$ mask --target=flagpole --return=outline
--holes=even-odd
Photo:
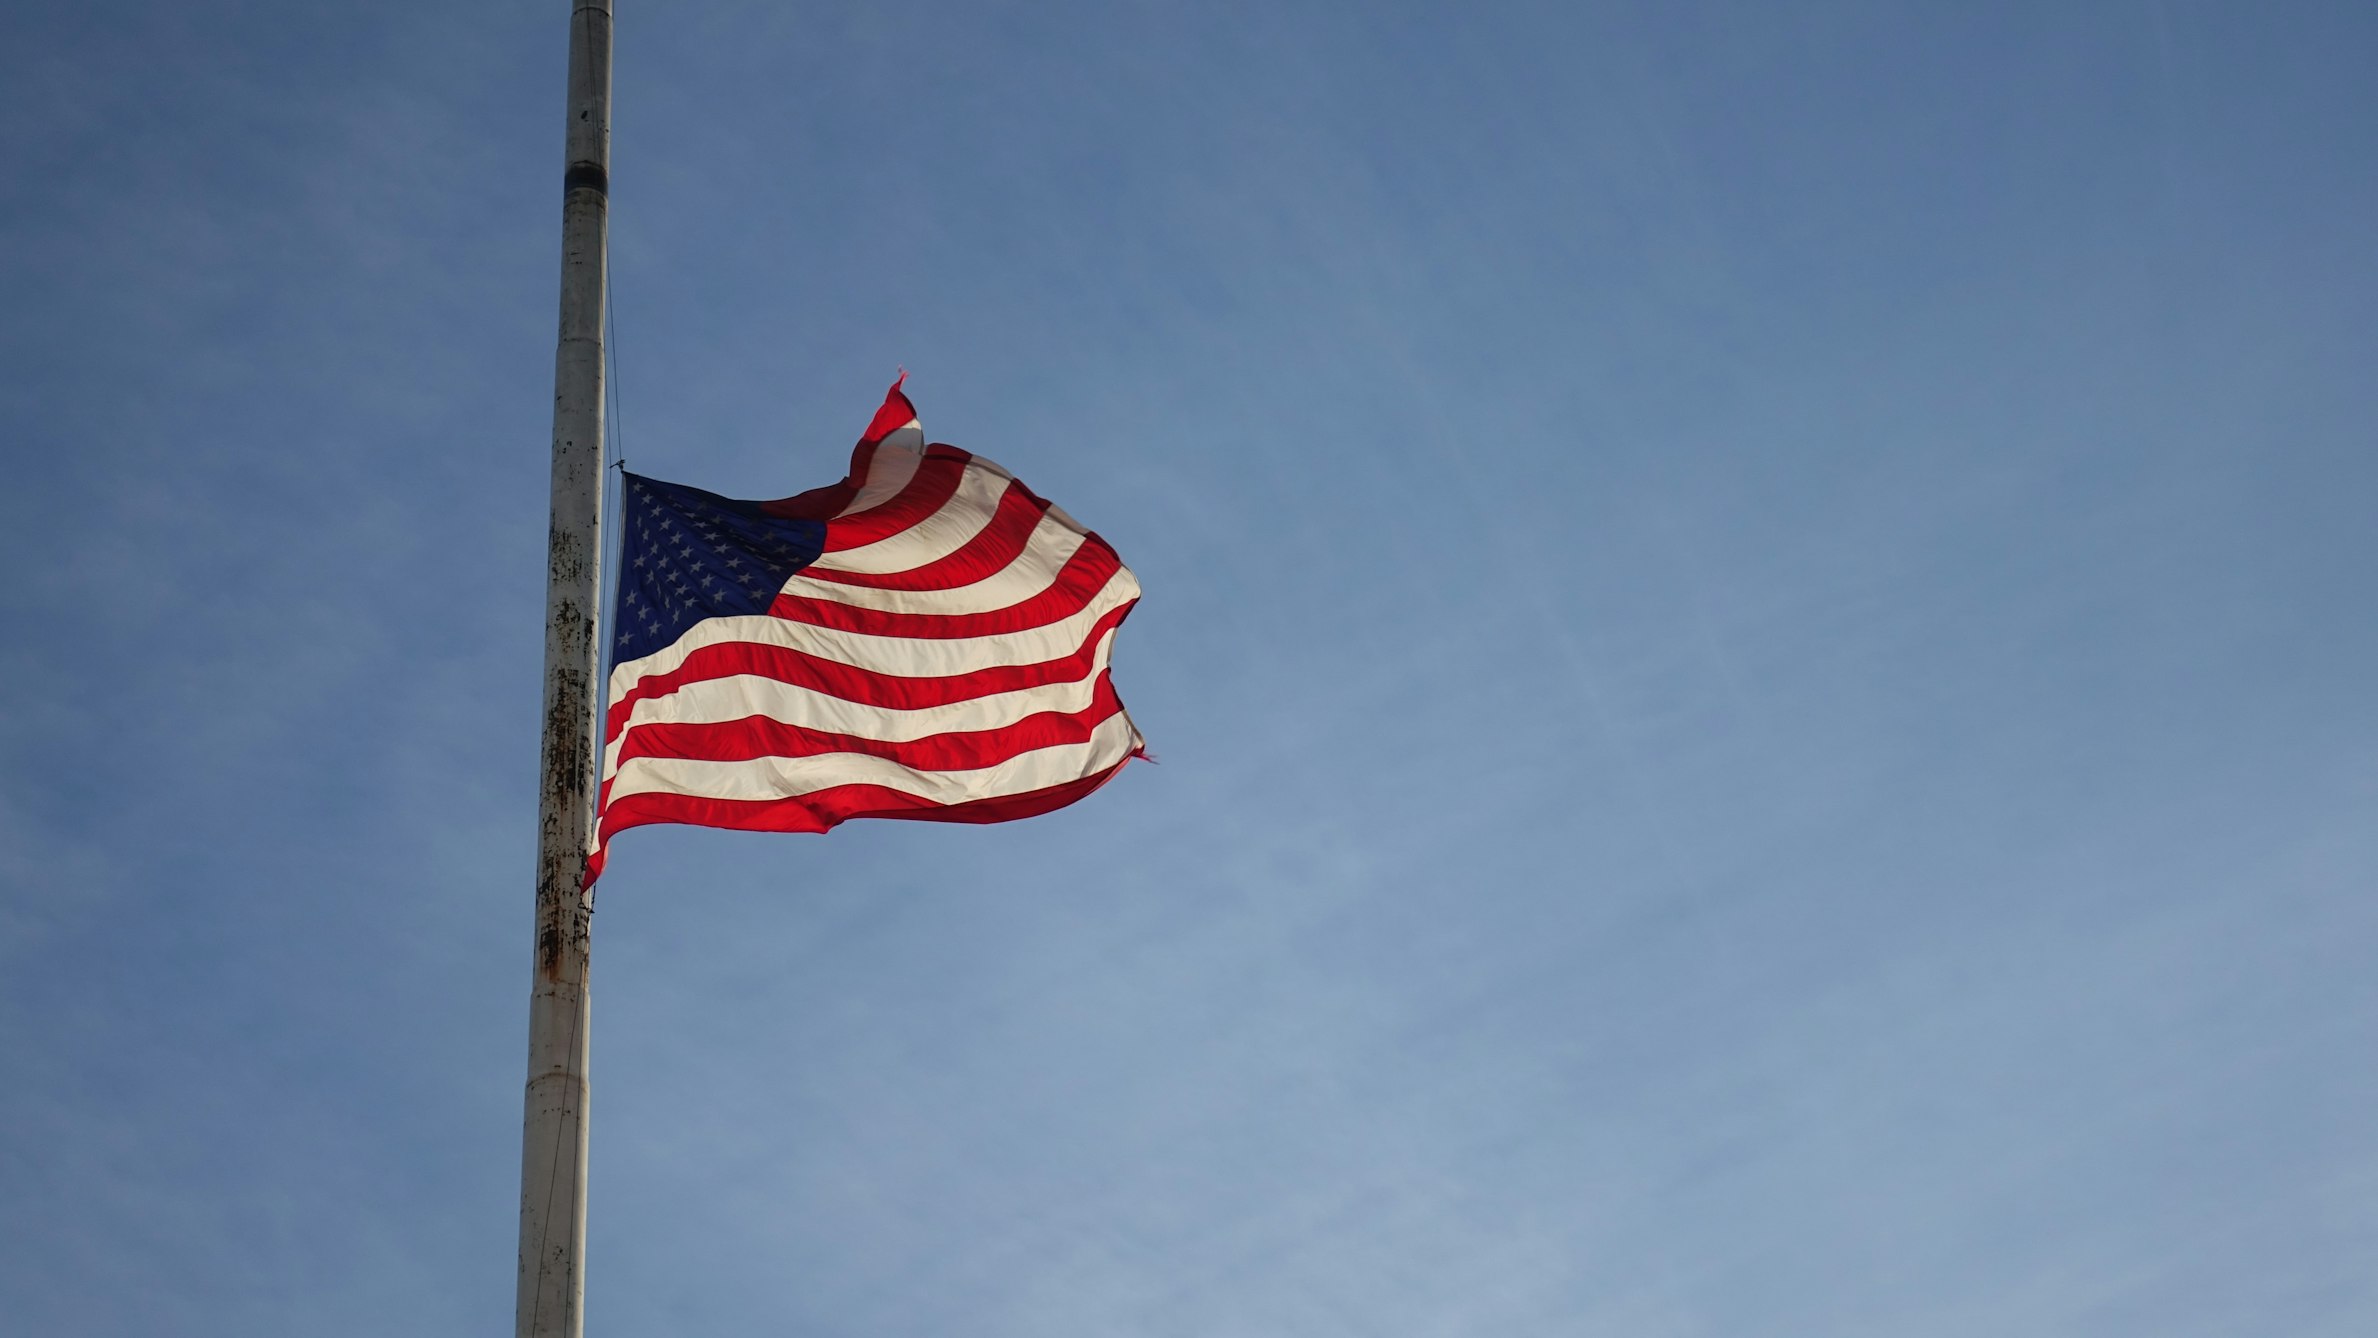
[[[581,881],[594,819],[603,463],[603,316],[605,307],[612,30],[611,0],[574,0],[570,23],[562,256],[552,447],[534,959],[525,1099],[516,1310],[516,1338],[581,1338],[583,1321],[589,1034],[588,972],[592,902]]]

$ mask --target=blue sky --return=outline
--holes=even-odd
[[[1062,814],[991,829],[860,823],[819,839],[648,828],[621,838],[598,914],[589,1329],[601,1333],[1112,1335],[2365,1335],[2378,1325],[2378,884],[2377,357],[2377,19],[2363,6],[1159,5],[628,6],[619,23],[613,225],[621,447],[636,470],[746,497],[828,483],[900,364],[931,434],[994,457],[1113,540],[1149,591],[1119,645],[1117,679],[1160,759]],[[566,10],[564,6],[17,6],[0,19],[0,510],[0,1092],[0,1315],[40,1335],[503,1332],[512,1298]]]

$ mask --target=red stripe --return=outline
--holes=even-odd
[[[617,832],[651,823],[680,823],[759,831],[823,831],[851,818],[884,818],[973,823],[997,822],[1053,811],[1093,792],[1140,754],[1136,753],[1113,766],[1083,778],[1034,791],[945,806],[903,791],[871,784],[834,787],[785,800],[729,800],[646,792],[622,798],[606,812],[602,833],[606,841]]]
[[[788,518],[827,521],[840,514],[856,496],[876,448],[876,442],[863,441],[854,448],[848,475],[838,483],[806,491],[789,498],[758,503],[758,507],[764,513]]]
[[[918,709],[1049,684],[1079,681],[1091,673],[1098,643],[1108,630],[1120,624],[1138,601],[1132,600],[1100,617],[1088,630],[1081,647],[1070,655],[1032,664],[996,666],[967,674],[944,677],[905,677],[863,669],[788,648],[747,642],[724,642],[692,651],[675,670],[642,677],[608,708],[605,741],[616,738],[636,702],[669,694],[687,683],[742,674],[754,674],[805,687],[846,700],[896,709]]]
[[[906,378],[904,369],[887,392],[887,396],[854,450],[849,470],[843,481],[776,501],[759,503],[761,509],[768,514],[799,519],[828,520],[838,516],[857,495],[871,465],[876,446],[891,433],[916,420],[917,414],[901,389]]]
[[[925,457],[908,483],[893,498],[854,515],[830,519],[822,548],[829,553],[874,543],[902,532],[935,513],[955,495],[971,455],[952,447],[937,444],[927,448]]]
[[[624,797],[604,810],[600,837],[606,844],[617,833],[643,824],[674,823],[752,831],[821,832],[852,818],[882,818],[984,824],[1030,817],[1069,805],[1101,787],[1133,759],[1129,757],[1111,767],[1077,780],[1025,793],[943,806],[909,793],[874,785],[839,786],[783,800],[725,800],[646,792]],[[605,866],[605,851],[600,849],[588,859],[585,881],[590,886]]]
[[[621,745],[619,766],[640,757],[726,762],[845,753],[881,758],[922,771],[976,771],[1043,748],[1087,742],[1099,726],[1122,709],[1107,673],[1102,672],[1085,707],[1073,712],[1043,711],[998,728],[950,732],[897,742],[825,731],[763,716],[716,723],[650,722],[629,728]],[[611,782],[604,782],[602,798],[607,799]]]
[[[1085,542],[1060,568],[1050,586],[1031,597],[1001,609],[959,614],[908,613],[862,608],[821,598],[780,595],[769,610],[771,616],[821,627],[874,636],[937,640],[989,636],[1044,627],[1079,613],[1093,601],[1121,569],[1120,559],[1105,544]]]
[[[862,444],[875,444],[919,418],[918,414],[903,392],[906,373],[902,368],[887,392],[887,397],[872,419],[861,439]]]
[[[1049,504],[1013,479],[1001,497],[989,523],[959,549],[925,565],[902,572],[874,573],[831,571],[816,565],[803,569],[800,574],[814,579],[865,588],[904,590],[941,590],[972,584],[997,572],[1020,556]]]

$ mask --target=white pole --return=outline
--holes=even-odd
[[[600,510],[603,480],[603,317],[605,305],[612,20],[610,0],[574,0],[570,27],[562,266],[554,403],[534,961],[524,1125],[516,1318],[516,1338],[581,1338],[587,1147],[590,897],[580,886],[593,821],[596,774],[599,649]]]

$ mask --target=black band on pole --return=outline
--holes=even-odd
[[[574,162],[567,168],[564,183],[565,193],[582,188],[590,188],[607,197],[607,171],[600,165],[589,162]]]

